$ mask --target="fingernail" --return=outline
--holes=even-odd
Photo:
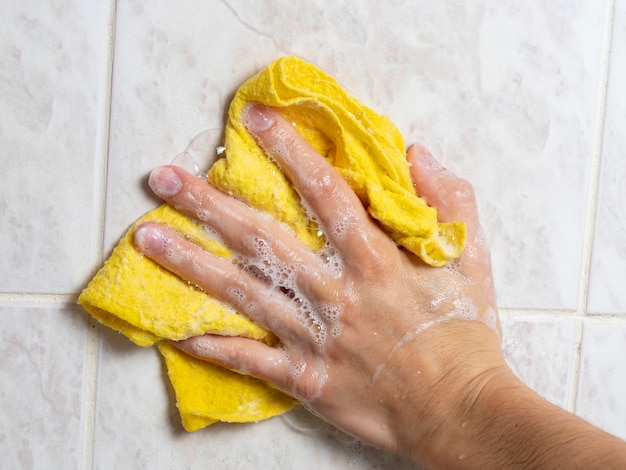
[[[166,238],[158,228],[150,225],[141,225],[134,231],[134,241],[137,247],[143,252],[152,254],[156,254],[164,252],[166,247]]]
[[[175,195],[182,189],[182,181],[172,169],[165,167],[161,167],[152,171],[149,178],[149,185],[156,194],[163,197],[170,197]]]
[[[256,104],[252,104],[244,111],[247,115],[247,119],[244,120],[247,128],[252,131],[261,132],[267,130],[273,125],[275,121],[274,117],[268,114],[263,106]]]

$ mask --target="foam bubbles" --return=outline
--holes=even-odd
[[[294,316],[308,333],[311,340],[318,348],[322,348],[329,336],[337,336],[342,329],[338,323],[341,316],[342,307],[338,305],[328,304],[321,305],[309,299],[306,292],[301,289],[297,280],[298,275],[309,270],[309,266],[296,263],[289,263],[281,260],[275,255],[273,245],[260,235],[252,235],[250,242],[252,250],[251,256],[239,258],[236,263],[241,269],[267,284],[269,288],[278,294],[282,294],[283,300],[290,299]],[[343,268],[343,263],[337,250],[327,244],[321,256],[331,275],[339,276]]]
[[[307,367],[306,361],[302,360],[299,361],[295,363],[294,363],[291,369],[294,377],[296,378],[302,376],[305,371]]]
[[[225,245],[227,245],[226,244],[221,235],[215,228],[210,225],[206,223],[200,223],[200,227],[207,236],[211,239],[220,242]]]
[[[197,219],[201,221],[202,222],[207,222],[209,221],[211,216],[211,212],[208,210],[199,206],[198,207],[195,212]]]
[[[237,305],[244,305],[247,300],[247,296],[245,292],[241,289],[233,287],[232,287],[228,289],[227,290],[227,294],[230,299],[232,299],[233,303]]]
[[[457,299],[452,302],[455,308],[451,313],[453,318],[457,318],[467,320],[479,320],[478,310],[471,299],[467,298],[463,298],[461,299]]]
[[[343,260],[341,256],[331,243],[327,240],[326,244],[320,252],[319,255],[324,262],[326,267],[330,272],[330,274],[336,278],[340,277],[344,271],[345,267]]]
[[[496,331],[497,333],[497,317],[498,317],[497,313],[494,309],[490,308],[489,308],[483,317],[483,322],[491,329]]]
[[[347,222],[345,218],[341,218],[336,220],[332,225],[330,229],[332,235],[335,239],[340,240],[344,238],[347,230]]]
[[[331,323],[337,322],[341,318],[343,307],[339,305],[331,304],[322,304],[319,308],[322,318]]]

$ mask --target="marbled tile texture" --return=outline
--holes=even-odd
[[[132,461],[132,468],[410,468],[409,463],[359,445],[303,412],[253,425],[218,425],[190,435],[183,432],[156,351],[139,349],[110,331],[99,331],[99,354],[86,354],[90,328],[81,310],[63,303],[74,298],[132,221],[158,203],[146,188],[146,176],[152,167],[169,162],[206,128],[218,143],[227,105],[237,85],[274,59],[287,54],[302,56],[332,74],[360,100],[393,119],[409,143],[421,141],[448,167],[474,182],[486,233],[491,245],[504,329],[503,345],[510,364],[523,380],[551,401],[567,407],[616,434],[626,438],[625,374],[626,274],[625,146],[626,134],[626,0],[494,2],[484,0],[436,2],[413,0],[331,2],[251,1],[47,0],[2,1],[0,12],[0,146],[3,174],[0,190],[0,312],[3,364],[0,370],[0,451],[9,468],[122,468]]]

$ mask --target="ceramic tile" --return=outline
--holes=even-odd
[[[531,2],[511,4],[507,2],[496,8],[485,8],[481,15],[468,17],[465,42],[468,48],[455,48],[459,65],[445,70],[456,72],[451,77],[435,75],[437,97],[427,109],[426,119],[421,119],[420,130],[425,136],[434,128],[437,152],[449,156],[450,165],[475,183],[485,230],[493,250],[495,276],[501,307],[576,309],[588,160],[591,151],[593,120],[598,82],[599,51],[601,45],[604,8],[601,2],[564,6],[553,3]]]
[[[626,355],[626,324],[588,324],[584,326],[582,342],[580,378],[576,413],[600,427],[626,440],[626,402],[624,398],[626,394],[626,365],[623,360]]]
[[[96,175],[95,151],[100,85],[102,77],[105,24],[105,3],[97,0],[81,1],[76,0],[40,2],[30,0],[21,2],[3,2],[1,16],[4,31],[0,36],[0,99],[3,105],[0,120],[0,135],[3,178],[0,188],[0,211],[3,228],[0,232],[0,257],[3,267],[0,273],[0,290],[19,292],[74,292],[93,270],[94,230],[96,225],[93,189]]]
[[[147,174],[154,166],[170,163],[175,156],[184,150],[196,134],[214,128],[214,147],[220,141],[226,107],[231,96],[238,84],[274,58],[276,51],[270,50],[252,55],[242,49],[242,45],[258,40],[258,36],[237,21],[227,3],[217,2],[199,4],[193,1],[185,0],[175,4],[164,2],[139,1],[119,2],[113,84],[113,101],[111,121],[110,158],[106,237],[107,247],[112,247],[131,222],[158,203],[146,187]],[[208,160],[199,158],[198,162],[204,169],[208,169]]]
[[[107,222],[107,245],[111,247],[132,220],[157,203],[145,190],[145,175],[153,166],[170,161],[198,131],[222,126],[224,110],[234,89],[245,79],[279,55],[298,54],[329,72],[365,103],[390,116],[409,142],[422,141],[449,167],[475,182],[486,231],[494,250],[494,270],[503,307],[576,308],[584,219],[587,159],[590,155],[605,9],[602,2],[562,5],[543,2],[500,2],[497,9],[484,2],[443,3],[396,1],[391,5],[368,2],[332,5],[319,1],[307,2],[307,14],[303,15],[299,4],[287,1],[206,3],[201,6],[191,0],[157,5],[141,0],[119,2],[114,88]]]
[[[567,406],[568,392],[570,377],[572,354],[574,350],[575,326],[575,320],[559,321],[531,321],[508,319],[502,322],[503,332],[503,348],[506,360],[518,377],[531,388],[548,400],[564,408]]]
[[[405,469],[419,468],[412,464],[389,454],[366,447],[299,408],[287,415],[253,424],[216,424],[190,434],[183,430],[175,405],[175,401],[157,352],[154,348],[140,349],[121,336],[108,330],[103,333],[102,351],[99,368],[99,380],[94,462],[94,469],[120,468],[132,459],[136,468],[164,469],[189,468],[217,468],[232,469],[284,468],[315,469],[319,468],[348,469],[390,468]]]
[[[422,141],[448,166],[475,183],[486,230],[493,248],[500,304],[507,307],[576,308],[586,197],[588,157],[591,151],[605,7],[603,2],[561,5],[539,2],[501,2],[497,9],[484,2],[435,3],[422,1],[366,2],[348,4],[308,1],[304,15],[300,3],[281,1],[203,3],[184,0],[173,4],[131,0],[118,2],[106,223],[106,246],[111,248],[134,219],[158,203],[146,190],[145,178],[151,167],[170,162],[198,132],[211,128],[217,143],[229,100],[237,85],[277,57],[289,54],[301,56],[331,73],[364,103],[393,118],[408,142]],[[105,336],[100,368],[95,446],[96,468],[109,468],[133,458],[143,467],[179,468],[207,462],[227,468],[253,468],[261,460],[271,467],[351,465],[355,457],[363,468],[384,467],[390,457],[363,450],[355,452],[328,430],[303,435],[294,431],[280,418],[253,425],[234,426],[220,425],[192,434],[182,433],[156,352],[137,349],[120,337],[110,334]],[[512,367],[529,385],[555,403],[565,406],[574,334],[573,322],[538,322],[509,320],[504,343]],[[205,168],[209,159],[198,161]]]
[[[0,443],[3,468],[77,468],[81,451],[81,402],[86,324],[85,317],[74,307],[46,307],[0,306],[0,355],[3,359],[0,369]]]
[[[231,0],[222,2],[118,0],[105,226],[105,249],[109,251],[133,220],[159,202],[146,189],[146,175],[154,166],[170,162],[199,133],[210,128],[208,151],[219,142],[226,108],[237,86],[278,56],[296,54],[327,70],[360,100],[393,119],[408,142],[421,141],[448,167],[474,182],[486,233],[491,244],[500,306],[519,309],[576,309],[591,151],[607,2],[517,2],[394,0],[388,2],[260,1]],[[0,187],[0,291],[23,293],[75,293],[93,271],[100,214],[94,197],[104,170],[96,155],[98,120],[103,108],[106,2],[67,0],[4,2],[0,15],[4,29],[0,36],[0,134],[3,181]],[[216,425],[192,434],[183,432],[157,352],[139,348],[107,329],[102,334],[95,421],[94,468],[183,468],[413,468],[408,462],[359,445],[302,411],[252,425]],[[81,442],[81,397],[85,351],[85,314],[73,308],[3,304],[0,309],[3,366],[0,370],[0,443],[5,467],[75,468],[92,441]],[[616,0],[613,44],[588,307],[591,313],[626,313],[620,282],[626,275],[622,179],[626,176],[621,150],[626,126],[626,93],[621,78],[626,72],[626,0]],[[527,384],[556,404],[566,405],[576,325],[571,319],[540,320],[506,319],[503,342],[508,363]],[[626,438],[623,363],[626,325],[594,322],[584,326],[577,413],[619,436]],[[210,156],[201,154],[198,163],[206,169]]]
[[[589,294],[589,311],[595,313],[613,313],[626,314],[626,298],[623,287],[626,276],[626,210],[624,206],[626,199],[626,160],[624,156],[624,142],[626,142],[626,85],[624,79],[626,73],[626,1],[616,1],[615,17],[612,44],[613,54],[610,65],[609,80],[606,102],[606,111],[599,197],[595,237],[592,260]]]

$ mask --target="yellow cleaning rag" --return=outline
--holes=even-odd
[[[460,255],[465,243],[465,226],[462,222],[438,223],[436,210],[417,197],[411,180],[402,137],[389,119],[375,113],[350,96],[335,80],[311,64],[294,57],[283,57],[240,86],[230,106],[225,131],[225,157],[217,161],[208,173],[208,181],[226,192],[232,193],[290,226],[296,235],[313,250],[320,249],[324,241],[317,235],[318,229],[303,210],[299,197],[281,171],[266,156],[246,130],[241,117],[247,102],[257,102],[278,108],[316,150],[326,157],[347,180],[371,215],[391,238],[432,266],[441,266]],[[185,430],[194,431],[217,421],[238,422],[258,421],[285,412],[297,404],[295,400],[263,382],[192,358],[169,344],[164,339],[178,340],[207,333],[244,336],[275,345],[275,337],[248,319],[189,284],[140,254],[133,245],[133,228],[145,221],[158,221],[178,230],[208,251],[227,258],[231,256],[230,250],[204,230],[198,223],[165,204],[140,218],[129,230],[104,265],[80,295],[79,301],[87,311],[102,323],[124,334],[140,346],[156,345],[164,357]]]

